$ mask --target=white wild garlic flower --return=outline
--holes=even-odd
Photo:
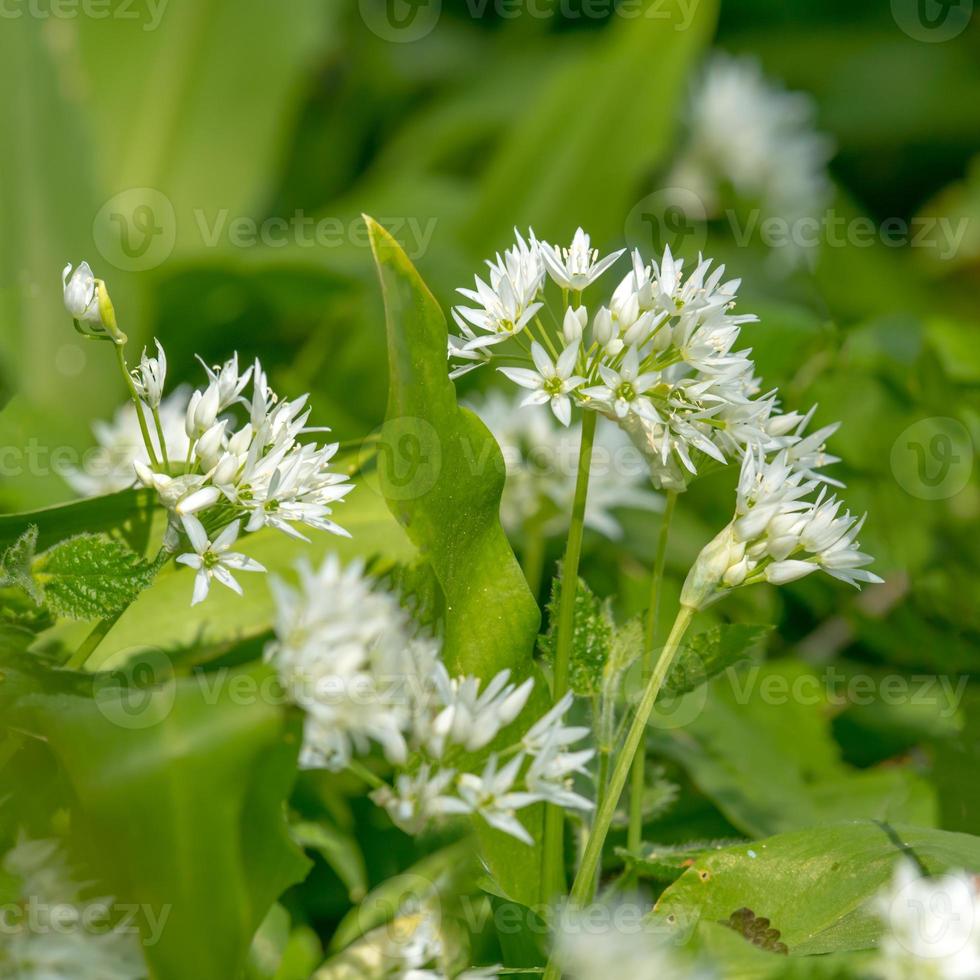
[[[779,416],[775,391],[762,394],[749,351],[737,349],[741,325],[757,320],[752,314],[734,314],[739,280],[724,281],[724,267],[701,259],[688,277],[668,247],[659,262],[645,263],[637,251],[631,257],[632,268],[613,291],[606,304],[582,305],[582,291],[595,283],[623,253],[598,258],[581,228],[566,251],[518,233],[516,245],[494,264],[495,273],[479,294],[481,309],[458,307],[452,313],[461,333],[448,341],[452,378],[498,359],[510,362],[498,369],[513,382],[530,391],[524,403],[548,405],[559,422],[568,427],[575,409],[597,411],[617,423],[646,457],[654,487],[683,490],[705,462],[739,462],[748,451],[781,448],[794,440],[787,431],[798,419]],[[493,312],[520,292],[520,315],[502,318]],[[533,266],[535,249],[554,286],[548,290],[548,277],[511,272]],[[463,294],[472,300],[476,293],[467,289]]]
[[[23,837],[3,858],[0,868],[13,887],[13,905],[8,906],[0,949],[0,976],[29,980],[144,980],[148,974],[141,952],[139,936],[133,925],[114,925],[112,919],[115,901],[112,897],[89,897],[87,883],[77,880],[62,846],[56,840],[33,840]],[[27,912],[29,903],[58,911],[58,928],[38,928],[30,922]],[[19,904],[25,911],[21,918],[9,910]]]
[[[703,213],[689,217],[717,217],[730,207],[747,220],[749,208],[759,208],[762,218],[784,219],[789,233],[803,219],[816,220],[830,198],[831,186],[826,167],[833,153],[833,141],[815,129],[816,105],[805,93],[787,91],[765,77],[756,59],[716,53],[708,62],[697,83],[685,112],[686,141],[677,161],[664,182],[667,187],[686,190],[699,200]],[[804,237],[787,233],[785,244],[772,255],[777,266],[787,271],[812,253],[812,244]],[[676,204],[685,205],[685,195],[678,194]]]
[[[737,492],[735,515],[730,523],[703,549],[690,571],[682,591],[681,603],[699,610],[737,587],[764,581],[777,585],[788,583],[820,570],[853,586],[883,581],[865,567],[874,559],[860,551],[856,538],[865,520],[841,511],[842,502],[827,494],[826,479],[813,468],[835,458],[823,455],[822,438],[837,427],[830,426],[768,458],[760,450],[744,457]],[[819,445],[812,442],[815,437],[821,440]]]
[[[357,561],[344,568],[333,554],[316,570],[302,562],[297,588],[273,579],[277,609],[276,639],[266,652],[290,698],[307,713],[300,764],[309,768],[341,769],[377,745],[395,770],[393,785],[374,791],[373,797],[406,832],[419,832],[431,822],[445,816],[479,814],[489,824],[529,844],[532,840],[516,814],[529,805],[543,801],[590,810],[592,803],[571,791],[574,774],[584,772],[593,751],[569,749],[589,732],[564,725],[569,698],[530,728],[533,734],[474,765],[473,761],[525,710],[534,682],[515,683],[505,669],[485,684],[473,677],[451,677],[440,658],[441,642],[420,632],[396,596],[370,581]]]

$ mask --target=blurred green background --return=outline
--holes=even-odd
[[[110,356],[75,336],[61,303],[61,268],[86,258],[109,285],[122,326],[138,346],[157,335],[167,348],[173,381],[199,377],[194,352],[213,363],[234,351],[262,357],[278,390],[313,393],[314,419],[348,441],[367,435],[385,416],[386,360],[381,303],[360,213],[370,213],[394,232],[446,308],[487,257],[508,244],[515,224],[559,241],[583,223],[603,249],[640,244],[649,255],[665,243],[656,228],[638,242],[627,217],[663,181],[678,150],[685,96],[707,54],[716,47],[759,58],[767,74],[815,98],[819,128],[833,137],[834,210],[851,219],[960,223],[964,233],[956,248],[942,248],[938,230],[898,247],[875,241],[822,247],[813,266],[778,275],[759,246],[740,247],[723,223],[702,228],[703,247],[743,280],[740,309],[758,312],[762,322],[745,330],[767,387],[779,384],[788,408],[820,407],[816,419],[845,421],[833,444],[850,507],[870,514],[861,540],[887,582],[858,596],[816,576],[779,591],[749,590],[722,610],[727,618],[780,623],[768,653],[872,675],[944,675],[953,687],[980,668],[980,495],[975,462],[980,430],[980,28],[976,19],[933,29],[915,18],[934,3],[779,0],[657,0],[637,18],[582,0],[539,0],[514,17],[514,3],[432,0],[414,10],[367,0],[113,0],[107,3],[8,5],[0,34],[0,323],[0,448],[4,453],[0,506],[15,512],[71,498],[57,462],[92,445],[91,420],[109,416],[125,396]],[[760,748],[736,728],[716,736],[731,752],[725,766],[751,765],[778,782],[792,738],[812,724],[843,759],[860,768],[901,763],[917,780],[895,785],[907,813],[950,830],[980,830],[980,783],[964,777],[980,760],[980,688],[968,685],[955,712],[942,700],[790,707],[776,721],[755,719],[768,742]],[[584,576],[626,616],[644,607],[659,517],[630,511],[623,544],[588,536]],[[673,535],[668,570],[675,593],[689,562],[730,513],[732,473],[700,480],[686,497]],[[706,832],[781,828],[722,807],[707,735],[701,747],[664,746],[715,802],[686,803],[678,818],[689,834],[700,806]],[[498,382],[478,371],[459,385],[467,395]],[[844,795],[816,813],[849,815]],[[738,792],[758,796],[774,789],[743,780]],[[396,849],[369,859],[399,863]]]

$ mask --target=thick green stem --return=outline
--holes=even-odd
[[[625,787],[637,747],[644,736],[656,699],[695,611],[692,607],[681,605],[667,641],[660,654],[637,709],[611,777],[608,791],[594,821],[584,856],[571,891],[571,902],[573,906],[583,907],[591,897],[604,845],[616,811],[620,797]],[[558,980],[559,970],[552,960],[544,973],[545,980]]]
[[[554,667],[554,698],[557,703],[568,691],[569,665],[573,641],[575,605],[592,453],[598,416],[595,412],[585,411],[583,416],[576,485],[572,514],[562,569],[562,586],[558,617],[558,625]],[[550,804],[546,809],[541,885],[543,902],[565,892],[564,859],[564,810]]]
[[[654,666],[655,656],[655,647],[663,579],[670,526],[677,499],[677,491],[670,491],[667,495],[666,503],[659,533],[653,573],[649,608],[646,625],[644,678],[648,678]],[[642,841],[643,819],[643,802],[645,783],[646,757],[646,738],[640,743],[633,761],[628,836],[628,847],[632,852],[638,849]]]
[[[154,449],[143,410],[143,405],[137,392],[126,362],[123,345],[116,343],[115,348],[120,369],[129,390],[130,396],[134,404],[141,432],[151,465],[155,467],[159,465]]]
[[[112,628],[121,616],[121,611],[99,621],[93,628],[86,638],[65,664],[66,669],[79,670],[83,669],[89,658]]]

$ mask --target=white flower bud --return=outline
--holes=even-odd
[[[566,343],[569,344],[581,339],[587,322],[588,316],[587,310],[583,305],[575,309],[569,306],[566,310],[563,325],[563,333]]]
[[[142,353],[139,370],[133,372],[134,384],[141,399],[153,410],[157,410],[161,402],[165,385],[167,366],[166,355],[158,340],[155,340],[158,356],[154,358],[148,357],[145,348]]]
[[[604,347],[611,341],[615,333],[614,326],[611,314],[608,308],[602,306],[595,317],[593,323],[593,336],[596,343]]]
[[[214,424],[201,436],[196,445],[195,452],[205,471],[209,471],[216,466],[222,451],[227,421],[219,421]]]
[[[730,570],[745,559],[745,545],[736,539],[731,523],[723,529],[715,538],[704,547],[691,569],[684,584],[681,595],[681,604],[697,609],[703,608],[719,595],[719,587]]]
[[[113,305],[104,282],[95,278],[88,263],[83,261],[73,271],[70,263],[66,264],[62,272],[64,305],[76,324],[77,330],[90,337],[111,340],[117,344],[126,344],[127,336],[118,329]]]

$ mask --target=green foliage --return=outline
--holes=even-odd
[[[575,600],[573,640],[569,663],[569,681],[571,690],[578,696],[593,697],[602,692],[603,680],[611,655],[615,632],[609,601],[597,598],[583,579],[579,577]],[[552,662],[557,639],[558,615],[561,600],[562,576],[561,569],[553,581],[551,595],[547,608],[548,616],[548,630],[540,639],[540,647],[544,656]]]
[[[389,346],[390,385],[386,423],[382,430],[379,464],[380,483],[391,510],[434,571],[445,600],[444,657],[451,671],[489,679],[502,669],[510,669],[517,680],[529,675],[540,614],[499,522],[499,503],[505,475],[501,452],[481,420],[459,406],[446,370],[447,328],[443,312],[396,241],[377,222],[367,219],[385,304]],[[537,858],[529,855],[526,847],[497,832],[484,831],[490,864],[507,889],[530,902],[538,889]],[[545,693],[539,684],[531,703],[541,707]]]
[[[757,917],[766,917],[792,953],[799,955],[863,949],[872,946],[881,934],[881,923],[867,906],[870,899],[891,880],[897,860],[908,854],[932,875],[953,868],[980,869],[980,837],[869,821],[857,821],[814,827],[704,854],[663,894],[656,908],[657,916],[687,930],[702,922],[730,922],[731,916],[747,908]]]
[[[684,725],[659,736],[657,745],[686,769],[696,785],[706,793],[734,826],[748,835],[761,836],[838,819],[864,817],[932,825],[935,820],[935,802],[930,786],[909,768],[896,766],[859,771],[843,762],[831,730],[827,697],[817,672],[792,660],[753,666],[734,675],[724,675],[681,700],[670,717],[684,719]]]
[[[766,638],[772,631],[774,627],[743,624],[721,624],[696,635],[685,641],[676,661],[666,679],[662,689],[662,698],[678,697],[694,690],[731,666],[756,655]]]
[[[103,535],[84,534],[65,540],[37,557],[32,564],[31,572],[45,602],[56,614],[70,619],[85,620],[107,617],[123,610],[151,583],[156,571],[155,565],[143,559],[122,542]]]
[[[167,980],[183,980],[190,962],[199,980],[227,980],[242,970],[252,937],[281,891],[304,876],[309,865],[289,839],[282,806],[294,779],[299,727],[264,696],[272,675],[268,667],[254,666],[209,678],[176,678],[160,664],[146,664],[153,685],[135,685],[140,669],[127,676],[106,675],[96,683],[93,698],[40,693],[30,700],[29,709],[38,733],[46,739],[70,780],[75,795],[79,842],[86,841],[92,866],[122,902],[138,903],[158,918],[166,914],[164,929],[144,950],[154,976]],[[145,939],[153,934],[154,924],[146,915],[139,923]]]
[[[124,542],[102,535],[84,533],[61,541],[41,554],[37,555],[38,527],[32,524],[6,551],[0,561],[0,586],[15,586],[24,590],[39,606],[44,605],[56,615],[75,620],[89,620],[107,617],[121,612],[151,583],[157,567],[135,553]]]

